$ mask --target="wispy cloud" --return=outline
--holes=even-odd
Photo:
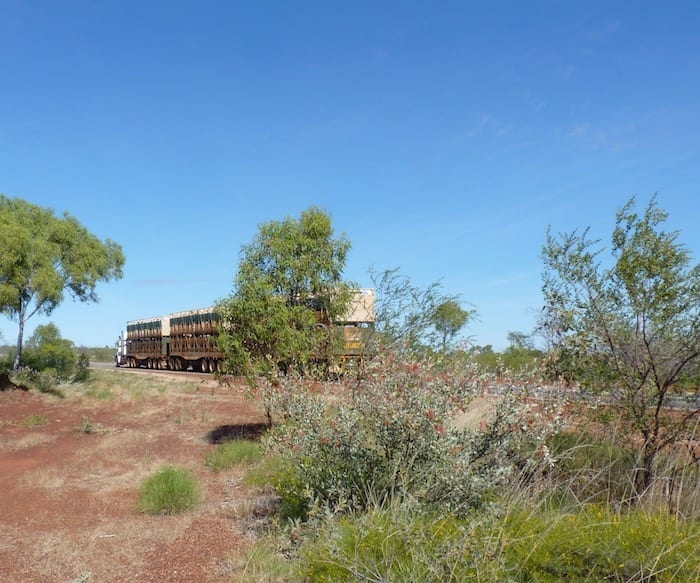
[[[548,105],[547,101],[537,96],[529,89],[524,89],[526,90],[521,91],[521,97],[525,103],[533,109],[535,113],[538,113],[545,109]]]
[[[584,32],[584,39],[588,45],[583,52],[584,55],[589,55],[594,53],[600,48],[613,40],[621,26],[620,20],[605,20],[602,22],[598,23],[593,27]]]
[[[496,132],[495,132],[497,136],[504,136],[510,134],[514,126],[510,125],[506,125],[500,127],[496,129]]]
[[[601,42],[609,40],[613,36],[615,35],[620,28],[621,24],[620,20],[607,19],[588,30],[585,32],[587,38],[597,42]]]
[[[556,76],[562,79],[566,80],[571,79],[576,71],[576,67],[570,65],[567,66],[557,67],[554,72]]]
[[[503,122],[497,119],[492,115],[487,113],[483,113],[478,116],[476,123],[466,133],[467,137],[473,138],[485,135],[505,136],[510,134],[514,129],[512,125]]]
[[[586,122],[577,125],[570,129],[566,134],[571,137],[575,137],[580,136],[585,134],[589,131],[590,127],[590,123]]]
[[[485,129],[490,123],[492,118],[490,114],[481,114],[477,122],[472,129],[467,132],[467,137],[476,137],[482,134]]]

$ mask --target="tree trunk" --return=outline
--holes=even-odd
[[[23,336],[25,321],[25,310],[23,306],[18,313],[18,336],[16,349],[14,361],[13,366],[13,372],[17,372],[20,366],[21,356],[23,344]]]
[[[636,494],[638,497],[645,493],[653,482],[654,476],[653,466],[657,452],[657,448],[655,442],[651,443],[647,442],[643,448],[642,459],[642,466],[636,470],[635,481],[635,486]]]

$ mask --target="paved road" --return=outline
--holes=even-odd
[[[89,367],[89,368],[100,369],[111,369],[116,368],[114,362],[90,362]]]

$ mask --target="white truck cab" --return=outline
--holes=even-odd
[[[127,356],[126,339],[124,333],[122,332],[119,337],[116,343],[116,352],[114,357],[115,361],[115,366],[119,367],[127,364]]]

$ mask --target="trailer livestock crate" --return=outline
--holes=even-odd
[[[118,339],[115,366],[182,371],[212,372],[223,371],[224,355],[218,347],[217,340],[221,321],[214,307],[172,313],[164,316],[128,321],[126,325],[126,330]],[[342,316],[332,325],[339,338],[339,353],[335,355],[341,366],[349,360],[362,358],[367,343],[367,339],[373,328],[375,320],[375,293],[373,289],[359,289],[354,291],[346,314]]]

